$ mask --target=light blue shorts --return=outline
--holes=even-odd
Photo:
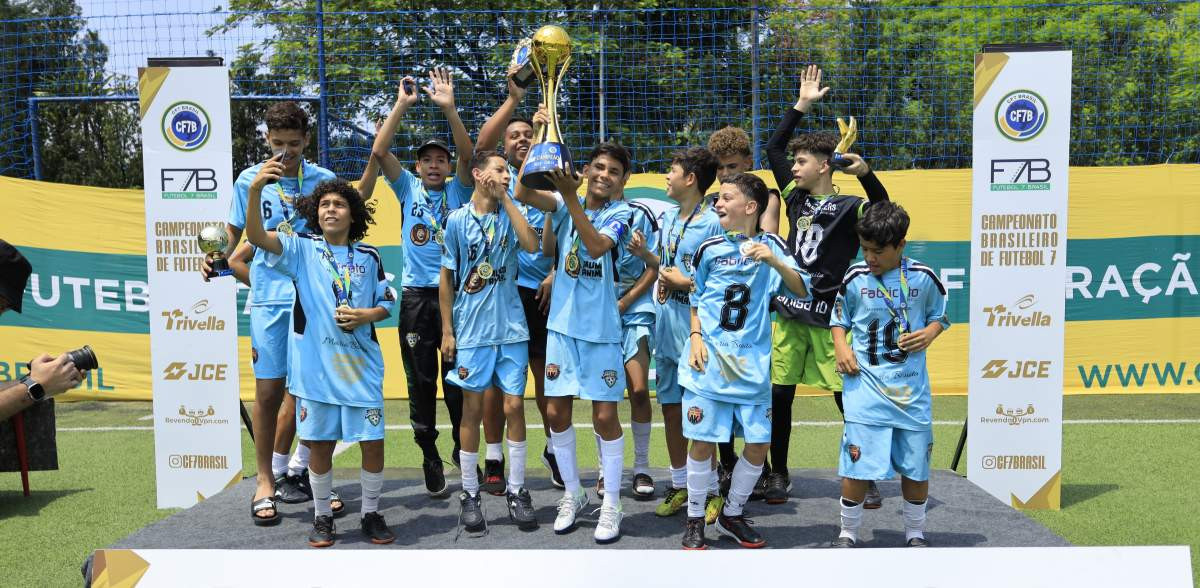
[[[547,349],[545,371],[545,396],[577,396],[583,400],[620,402],[624,397],[626,379],[620,343],[594,343],[570,337],[551,330],[547,336]]]
[[[665,358],[655,358],[656,382],[656,396],[659,404],[678,404],[682,402],[683,391],[678,382],[678,366],[675,361]]]
[[[731,434],[743,437],[746,443],[767,443],[771,442],[770,403],[762,405],[730,403],[700,396],[688,390],[684,390],[682,400],[682,431],[685,438],[693,440],[717,443],[730,441]]]
[[[857,480],[890,480],[896,473],[915,481],[929,480],[930,460],[933,444],[932,431],[917,431],[891,427],[845,422],[839,461],[839,476]]]
[[[526,372],[528,365],[528,342],[523,342],[458,349],[456,350],[455,367],[447,376],[447,381],[460,387],[466,392],[479,393],[494,385],[506,394],[523,397],[527,381]]]
[[[250,322],[252,353],[252,368],[257,379],[278,379],[287,377],[289,331],[292,306],[287,304],[280,305],[254,306],[250,307]]]
[[[384,439],[384,429],[383,407],[360,407],[330,404],[303,398],[296,397],[297,434],[300,439],[308,441],[334,441],[355,442],[380,440]]]
[[[639,342],[645,337],[648,352],[652,353],[653,349],[653,332],[652,327],[644,325],[629,325],[623,327],[622,338],[623,361],[628,362],[635,357],[639,350]]]

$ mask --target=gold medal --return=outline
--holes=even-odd
[[[444,244],[444,231],[439,229],[434,234],[434,240],[438,245]]]
[[[294,229],[288,221],[283,221],[276,226],[276,231],[279,233],[290,236],[294,235]]]
[[[494,267],[486,260],[477,265],[477,273],[480,278],[484,280],[488,280],[494,275]]]
[[[739,250],[740,254],[744,257],[749,257],[749,253],[755,244],[753,241],[748,240],[742,242],[739,246]]]
[[[806,231],[811,226],[812,222],[812,216],[803,216],[796,220],[796,227],[798,232],[802,232]]]
[[[580,259],[576,253],[572,252],[565,258],[565,269],[569,276],[575,277],[578,275],[580,267]]]
[[[347,309],[351,308],[349,302],[342,300],[337,305],[337,309],[339,310],[344,308]],[[338,326],[342,331],[346,333],[352,333],[354,329]],[[335,311],[335,322],[341,322],[337,320],[337,311]]]

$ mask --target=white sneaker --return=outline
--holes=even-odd
[[[623,511],[619,503],[615,506],[611,506],[607,504],[602,505],[598,522],[594,534],[594,538],[597,543],[610,543],[616,540],[620,534],[620,524],[623,517]]]
[[[581,488],[574,496],[569,493],[565,493],[558,503],[558,513],[554,523],[554,532],[557,534],[563,534],[569,531],[574,527],[578,513],[587,505],[589,500],[587,494]]]

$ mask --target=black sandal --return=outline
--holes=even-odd
[[[345,505],[336,492],[336,491],[331,490],[330,495],[330,506],[334,517],[338,517],[345,513]],[[338,503],[336,507],[334,506],[335,502]]]
[[[281,518],[274,496],[268,496],[259,499],[252,502],[251,515],[253,521],[256,526],[272,526],[279,523]],[[273,515],[269,517],[258,516],[258,513],[268,509],[273,510]]]

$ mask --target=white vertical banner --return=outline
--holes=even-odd
[[[198,272],[201,253],[196,236],[205,225],[224,227],[233,194],[229,78],[227,67],[197,67],[148,67],[139,72],[139,90],[143,148],[149,306],[157,494],[157,508],[188,507],[240,480],[241,462],[237,321],[235,283],[231,275],[204,282]]]
[[[991,494],[1019,509],[1058,509],[1060,505],[1063,376],[1069,149],[1071,110],[1071,53],[1067,51],[986,52],[975,56],[973,128],[973,167],[968,416],[968,478]]]

